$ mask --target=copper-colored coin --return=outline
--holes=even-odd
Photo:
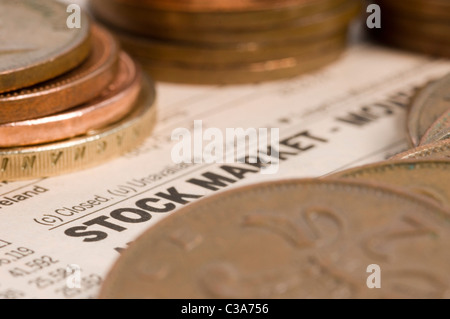
[[[343,7],[347,7],[351,4],[355,5],[356,1],[350,0],[336,0],[318,1],[316,6],[297,6],[289,9],[261,11],[244,11],[237,13],[209,12],[205,13],[199,12],[162,11],[156,10],[140,5],[132,5],[114,0],[92,0],[91,5],[96,16],[108,24],[113,25],[134,33],[162,38],[166,35],[170,40],[181,34],[189,34],[187,38],[194,38],[197,34],[202,38],[206,37],[211,38],[212,32],[220,38],[222,33],[235,33],[237,37],[242,37],[241,32],[248,33],[253,32],[260,33],[264,31],[284,29],[295,29],[295,25],[304,20],[308,21],[313,16],[327,17],[326,13],[335,11]]]
[[[210,28],[192,30],[182,24],[178,29],[176,24],[170,24],[145,28],[137,24],[135,28],[146,32],[135,32],[149,36],[155,40],[161,39],[165,45],[174,47],[176,44],[181,49],[189,45],[194,45],[205,50],[210,49],[233,49],[241,51],[248,50],[258,51],[259,50],[264,50],[270,47],[284,47],[289,43],[291,47],[296,44],[298,45],[303,41],[311,41],[326,37],[338,33],[347,32],[348,26],[352,19],[356,17],[360,10],[360,5],[358,2],[350,1],[328,11],[310,15],[307,17],[297,19],[288,24],[279,25],[249,30],[229,31],[220,31]],[[118,33],[126,46],[134,48],[146,46],[142,42],[142,37],[132,36],[126,33],[118,31],[114,28],[114,32]],[[150,48],[145,48],[146,52],[152,52]],[[121,25],[115,24],[116,27]]]
[[[416,22],[418,17],[418,19],[438,20],[449,23],[450,19],[450,3],[446,0],[410,0],[406,1],[384,0],[376,0],[375,2],[379,4],[384,12],[390,17],[392,17],[392,14],[399,15],[408,15],[412,17]]]
[[[421,140],[433,123],[441,117],[446,111],[450,109],[450,74],[443,78],[426,86],[414,99],[411,105],[408,116],[407,125],[410,140],[413,146],[418,146]]]
[[[144,76],[143,86],[138,99],[130,112],[124,118],[119,121],[99,130],[91,131],[84,135],[66,140],[41,145],[9,148],[0,148],[0,179],[8,181],[27,180],[59,175],[94,167],[130,151],[144,141],[151,133],[156,122],[155,88],[154,83]]]
[[[441,41],[438,39],[433,39],[421,34],[414,34],[414,32],[409,32],[405,33],[392,31],[393,32],[385,33],[381,36],[376,36],[383,42],[389,45],[402,49],[416,52],[428,55],[439,57],[450,57],[450,45],[448,41]]]
[[[450,160],[414,160],[392,161],[372,164],[347,170],[330,175],[327,178],[369,181],[382,184],[401,188],[413,193],[426,196],[443,206],[450,207]]]
[[[119,68],[117,75],[113,82],[103,92],[99,97],[81,106],[65,112],[43,118],[4,124],[0,125],[0,147],[10,147],[40,144],[64,139],[87,133],[88,131],[99,129],[123,118],[132,108],[141,88],[141,73],[133,61],[124,52],[120,56]]]
[[[430,41],[441,42],[450,46],[450,38],[447,36],[450,31],[450,23],[446,24],[433,20],[429,21],[427,20],[423,21],[409,17],[398,16],[390,20],[388,16],[382,20],[382,27],[380,31],[387,33],[383,36],[389,37],[393,34],[401,35],[402,37],[409,38],[417,36],[421,39]]]
[[[450,109],[440,117],[430,128],[424,135],[421,140],[420,145],[424,145],[443,140],[450,139]]]
[[[101,290],[100,298],[173,298],[177,299],[242,298],[248,299],[271,298],[449,298],[450,275],[448,271],[450,242],[450,211],[424,198],[392,189],[369,184],[339,181],[292,180],[255,185],[230,191],[193,203],[159,222],[134,242],[123,253],[107,277]],[[381,289],[368,289],[369,265],[378,265],[381,271]],[[138,215],[152,214],[152,202],[140,200]]]
[[[450,158],[450,140],[448,139],[442,141],[420,146],[416,148],[409,150],[394,156],[390,160],[402,160],[413,159],[436,158]]]
[[[119,35],[122,45],[130,54],[153,61],[176,64],[181,65],[186,64],[192,67],[197,66],[206,69],[210,67],[212,69],[223,66],[231,68],[235,65],[240,65],[248,63],[254,63],[281,59],[292,56],[303,56],[306,60],[319,54],[326,48],[339,46],[346,41],[346,33],[342,28],[340,34],[329,34],[327,37],[316,39],[312,41],[290,41],[286,43],[273,45],[263,45],[259,46],[258,43],[250,43],[230,48],[217,48],[205,46],[184,45],[181,43],[177,43],[151,40],[125,35]]]
[[[207,66],[203,67],[194,65],[184,64],[172,64],[135,56],[145,69],[155,80],[159,81],[177,83],[199,84],[203,85],[257,83],[281,79],[298,76],[307,72],[311,72],[323,67],[337,60],[341,55],[344,50],[346,44],[343,40],[341,43],[325,46],[315,54],[309,54],[301,56],[287,57],[282,59],[246,64],[235,64],[228,66],[225,65],[216,67]]]
[[[56,1],[48,0],[37,1],[33,0],[1,0],[0,5],[1,18],[0,37],[0,93],[15,90],[45,81],[60,75],[76,67],[88,56],[90,49],[90,23],[88,17],[83,13],[81,17],[81,28],[68,28],[66,23],[68,18],[65,5]]]
[[[98,96],[110,83],[114,79],[117,69],[118,54],[119,54],[117,42],[111,34],[101,27],[95,26],[92,29],[92,50],[87,60],[75,69],[59,77],[37,85],[32,87],[12,92],[0,94],[0,124],[38,118],[66,110],[84,103]]]
[[[292,10],[298,7],[315,8],[324,6],[328,6],[334,1],[326,0],[279,0],[275,1],[271,0],[241,0],[237,1],[217,0],[185,0],[181,1],[177,0],[114,0],[120,3],[139,6],[145,8],[157,9],[166,11],[189,12],[203,12],[207,13],[216,12],[229,12],[264,11],[269,11],[284,9]]]

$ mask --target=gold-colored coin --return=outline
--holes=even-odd
[[[416,148],[406,151],[402,153],[398,154],[391,158],[391,160],[404,160],[413,159],[436,158],[450,158],[450,140],[448,139],[442,141],[420,146]]]
[[[66,23],[68,16],[65,5],[58,2],[50,0],[37,1],[33,0],[1,0],[0,5],[1,18],[0,37],[0,93],[15,90],[33,85],[55,77],[76,67],[86,59],[90,50],[90,23],[88,17],[83,13],[81,19],[82,23],[81,28],[69,29]]]
[[[423,160],[414,160],[392,161],[383,162],[354,168],[333,174],[327,177],[328,178],[368,181],[376,183],[380,183],[387,186],[399,187],[413,193],[426,196],[441,205],[450,207],[450,160],[440,160],[427,159]]]
[[[138,102],[128,116],[117,123],[100,130],[90,132],[83,136],[59,142],[27,147],[5,148],[0,148],[0,179],[9,181],[31,179],[64,174],[92,167],[125,153],[140,144],[151,132],[156,120],[155,97],[154,84],[146,80]]]
[[[107,299],[164,299],[208,299],[215,298],[242,299],[292,298],[296,299],[347,298],[449,298],[450,275],[448,271],[450,242],[450,211],[419,196],[369,184],[344,181],[292,180],[254,185],[225,192],[191,204],[161,221],[136,240],[124,252],[104,281],[99,297]],[[382,289],[368,289],[368,265],[378,265],[382,273]],[[139,214],[151,214],[152,202],[141,200]]]

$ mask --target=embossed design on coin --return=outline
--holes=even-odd
[[[449,296],[450,275],[447,270],[447,252],[450,247],[450,211],[421,196],[369,184],[335,180],[291,180],[254,185],[230,191],[199,201],[164,219],[135,241],[123,254],[107,277],[101,292],[100,298],[341,298],[378,298],[441,297]],[[383,289],[367,289],[367,265],[379,264],[383,271]],[[197,243],[188,250],[172,241],[174,232],[177,238],[190,238],[184,243]],[[149,280],[142,269],[157,269],[156,274],[169,269],[163,276],[153,276]]]

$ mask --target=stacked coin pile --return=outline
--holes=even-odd
[[[448,35],[450,32],[450,2],[447,0],[412,0],[408,1],[388,0],[379,0],[374,1],[380,5],[382,14],[382,25],[381,29],[373,29],[375,37],[388,44],[405,49],[438,56],[450,57],[450,38]]]
[[[359,12],[361,4],[356,0],[319,0],[245,1],[203,0],[171,1],[157,0],[90,0],[91,8],[98,19],[115,30],[124,47],[138,59],[144,67],[156,80],[185,83],[210,84],[250,83],[295,76],[321,67],[337,59],[345,48],[348,25]]]
[[[139,68],[128,55],[121,51],[116,40],[108,31],[91,23],[84,13],[81,17],[81,27],[70,29],[67,24],[68,15],[63,4],[50,0],[41,1],[27,0],[18,1],[5,0],[0,3],[0,12],[8,12],[2,18],[0,35],[0,180],[27,179],[65,173],[97,164],[129,150],[150,133],[155,115],[154,105],[155,94],[153,84],[143,76]]]
[[[412,102],[408,123],[412,145],[423,145],[386,161],[354,168],[317,179],[304,179],[273,182],[239,188],[200,201],[184,208],[150,229],[133,243],[117,262],[107,277],[100,294],[100,298],[246,298],[449,298],[450,276],[448,272],[450,241],[450,79],[450,75],[425,87]],[[377,286],[376,279],[368,280],[369,272],[376,270],[368,265],[376,265],[382,273],[382,289],[369,289],[368,283]]]

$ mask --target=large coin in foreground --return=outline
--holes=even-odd
[[[450,216],[448,211],[420,197],[373,185],[339,181],[293,180],[268,183],[237,189],[197,202],[163,220],[135,241],[123,254],[108,276],[100,294],[100,298],[180,298],[184,299],[207,298],[429,298],[450,298],[450,274],[447,269],[450,262]],[[381,289],[368,289],[369,265],[377,265],[381,268],[382,282]],[[128,214],[144,214],[154,203],[143,200],[139,210],[132,210]]]

